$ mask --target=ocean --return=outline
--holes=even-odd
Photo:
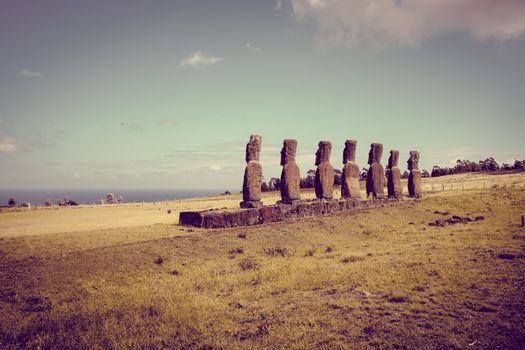
[[[101,204],[101,200],[105,199],[107,193],[113,193],[116,199],[122,195],[123,203],[136,202],[153,202],[170,200],[176,200],[219,195],[226,190],[193,190],[159,189],[125,189],[117,190],[95,189],[0,189],[0,206],[6,206],[10,198],[14,197],[19,205],[25,202],[34,205],[40,205],[44,204],[46,200],[50,200],[54,205],[65,197],[80,204]],[[231,189],[230,193],[235,193]]]

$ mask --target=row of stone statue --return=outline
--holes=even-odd
[[[261,199],[262,169],[259,159],[263,138],[259,135],[251,135],[250,140],[246,147],[246,160],[247,164],[244,175],[243,190],[243,201],[239,204],[245,208],[253,208],[262,206]],[[282,170],[280,187],[282,202],[289,203],[300,200],[300,170],[295,161],[297,146],[297,141],[293,139],[286,139],[283,143],[283,147],[281,151],[281,160]],[[332,144],[328,141],[321,141],[318,145],[315,164],[317,168],[315,178],[315,191],[317,199],[333,199],[334,169],[330,162]],[[341,182],[341,199],[360,198],[360,188],[359,183],[360,169],[355,161],[357,140],[346,140],[343,155],[343,166]],[[383,150],[382,144],[372,142],[369,154],[368,164],[370,165],[366,180],[366,195],[375,198],[384,196],[385,174],[384,169],[380,162]],[[387,180],[388,197],[400,198],[402,194],[401,179],[401,173],[398,165],[399,151],[391,149],[387,167],[389,170]],[[418,167],[419,151],[410,151],[410,156],[407,162],[410,172],[408,180],[409,197],[419,197],[421,193],[421,174]]]

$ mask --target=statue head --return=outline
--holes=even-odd
[[[372,143],[370,147],[369,155],[368,164],[371,164],[375,162],[380,163],[381,157],[382,157],[383,145],[379,143]]]
[[[419,170],[419,159],[420,155],[418,151],[410,151],[409,156],[409,158],[407,162],[408,168],[410,170]]]
[[[318,149],[316,153],[316,159],[315,164],[316,166],[324,162],[329,162],[331,153],[332,145],[330,141],[320,141],[318,145]]]
[[[259,135],[252,135],[251,134],[249,143],[247,143],[246,148],[246,159],[245,157],[246,162],[253,161],[259,161],[260,154],[262,142],[262,137]]]
[[[399,152],[398,150],[391,150],[390,152],[390,156],[388,160],[388,163],[387,168],[391,169],[398,166]]]
[[[345,143],[345,147],[343,153],[343,164],[345,164],[350,161],[355,162],[357,141],[355,140],[347,140]]]
[[[292,163],[295,162],[295,159],[297,147],[297,140],[293,139],[285,139],[283,142],[283,146],[281,152],[281,163],[279,163],[283,166],[288,163]]]

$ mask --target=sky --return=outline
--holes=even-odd
[[[344,143],[348,138],[357,140],[358,165],[365,168],[371,142],[384,144],[383,165],[387,162],[389,149],[400,150],[400,169],[404,171],[410,150],[421,151],[420,167],[431,171],[432,165],[451,166],[458,158],[478,161],[492,156],[501,164],[525,157],[525,0],[194,0],[190,1],[166,0],[15,0],[0,0],[0,188],[86,188],[241,189],[246,145],[251,134],[263,135],[261,162],[265,179],[280,176],[279,153],[284,138],[298,139],[297,161],[303,176],[314,167],[317,143],[323,139],[333,142],[331,163],[341,169]]]

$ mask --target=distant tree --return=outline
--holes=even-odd
[[[363,167],[360,174],[360,178],[361,180],[365,180],[367,177],[368,173],[368,169],[367,169],[364,167]]]
[[[280,178],[278,178],[272,177],[268,183],[269,192],[270,191],[276,191],[280,189]]]
[[[484,171],[495,171],[500,170],[500,167],[493,157],[491,157],[484,160],[485,161],[481,160],[479,162],[479,164],[483,172]]]
[[[501,170],[511,170],[513,169],[513,165],[512,167],[511,165],[507,163],[503,163],[501,167]]]
[[[46,199],[44,203],[44,206],[48,207],[52,206],[52,201],[50,199]]]
[[[261,187],[261,191],[264,192],[268,192],[269,190],[268,184],[266,182],[262,182]]]
[[[430,177],[430,175],[428,171],[426,170],[422,170],[421,174],[422,178],[426,178]]]
[[[106,198],[106,202],[110,204],[114,203],[115,199],[115,197],[113,193],[107,193]]]
[[[119,197],[118,195],[117,202],[119,203],[123,203],[123,197],[121,194]]]
[[[68,206],[70,205],[70,201],[69,197],[65,196],[62,201],[62,203],[64,206]]]
[[[8,202],[8,206],[11,207],[16,207],[17,203],[16,199],[13,197],[9,199]]]
[[[516,158],[514,165],[514,169],[516,169],[520,170],[525,169],[525,165],[524,161],[518,160]]]
[[[308,169],[307,173],[305,178],[301,178],[300,183],[300,187],[303,188],[313,188],[315,183],[315,178],[316,170],[312,169]]]
[[[409,175],[408,171],[404,171],[404,172],[401,176],[402,179],[408,179]]]
[[[342,171],[338,169],[334,169],[334,185],[337,186],[341,186],[342,182]]]

